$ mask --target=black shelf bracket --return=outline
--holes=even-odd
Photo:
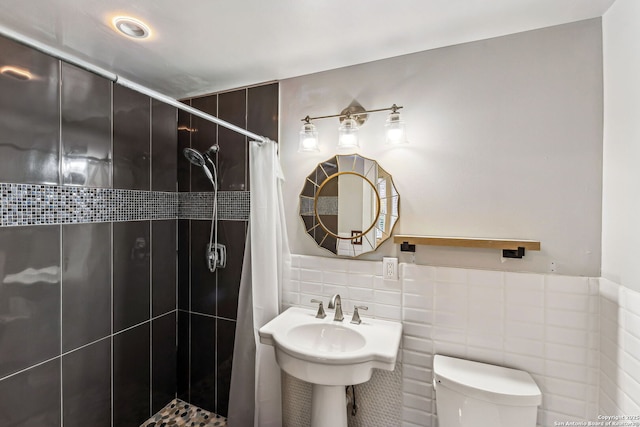
[[[414,244],[409,244],[409,243],[405,241],[406,242],[402,242],[400,246],[400,250],[403,252],[411,252],[415,253],[416,251],[416,245]]]
[[[517,247],[519,248],[515,250],[511,249],[503,249],[503,255],[501,255],[505,258],[516,258],[520,259],[524,257],[525,255],[525,248],[523,247]]]

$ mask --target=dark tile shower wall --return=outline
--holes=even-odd
[[[0,426],[99,426],[136,427],[176,396],[177,332],[176,288],[177,206],[165,216],[148,215],[166,201],[177,201],[176,109],[7,39],[0,38],[0,66],[11,65],[29,70],[34,79],[23,81],[0,74],[0,183],[38,184],[44,186],[3,186],[3,214],[0,230]],[[114,214],[97,215],[90,212],[114,210]],[[6,206],[13,203],[18,207],[8,215]],[[152,192],[174,192],[175,198]],[[35,220],[31,215],[38,215],[46,220]],[[123,205],[123,193],[129,197]],[[159,199],[159,205],[148,203]]]
[[[223,416],[227,415],[239,289],[247,227],[247,216],[232,220],[219,220],[218,241],[227,247],[227,266],[214,273],[208,271],[205,260],[205,249],[208,242],[211,221],[200,219],[181,219],[178,223],[178,330],[177,379],[178,397]],[[218,170],[218,190],[244,193],[249,190],[248,143],[244,136],[180,112],[178,116],[178,191],[211,192],[211,185],[200,168],[190,166],[181,153],[186,146],[203,151],[216,143],[221,147],[215,159]],[[278,130],[278,84],[274,83],[186,100],[184,102],[258,134],[277,140]]]

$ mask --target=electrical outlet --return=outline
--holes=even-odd
[[[398,259],[391,257],[383,257],[383,280],[398,280]]]

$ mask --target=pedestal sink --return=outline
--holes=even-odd
[[[362,324],[350,324],[351,317],[347,315],[342,322],[333,321],[333,313],[327,313],[327,317],[323,319],[316,318],[316,311],[308,308],[290,307],[259,330],[261,343],[275,346],[276,360],[282,370],[295,377],[313,384],[312,411],[312,427],[347,427],[347,417],[345,399],[345,385],[364,383],[370,379],[374,368],[393,371],[402,333],[402,323],[362,317]]]

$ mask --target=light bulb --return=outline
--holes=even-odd
[[[342,122],[339,128],[339,135],[338,148],[359,148],[358,132],[359,128],[358,129],[357,122],[352,118],[347,116]]]
[[[305,122],[299,134],[299,152],[306,152],[319,151],[318,142],[318,133],[315,126],[309,122]]]
[[[392,111],[389,115],[387,119],[385,124],[386,130],[386,142],[393,145],[405,143],[407,142],[405,132],[405,126],[404,122],[400,117],[400,113],[396,111]]]

